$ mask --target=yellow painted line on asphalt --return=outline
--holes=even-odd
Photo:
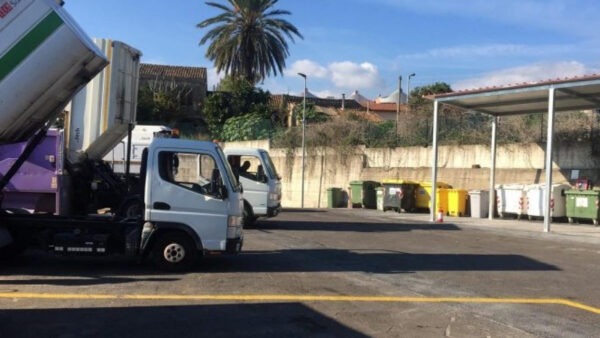
[[[489,303],[493,304],[554,305],[560,305],[574,308],[600,315],[600,308],[569,300],[557,298],[495,298],[473,297],[411,297],[389,296],[357,296],[313,295],[246,295],[224,294],[183,295],[167,294],[124,294],[120,295],[106,294],[47,293],[32,293],[6,292],[0,294],[0,299],[40,299],[63,300],[145,300],[178,301],[182,300],[193,301],[236,301],[259,302],[273,301],[282,302],[378,302],[401,303]]]

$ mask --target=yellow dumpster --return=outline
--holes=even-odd
[[[448,215],[453,216],[461,217],[466,216],[466,209],[468,198],[468,191],[463,189],[449,189],[448,192],[448,212],[447,210]]]
[[[416,199],[416,207],[419,209],[430,209],[431,205],[431,197],[432,183],[429,181],[424,181],[419,183],[419,187],[417,188]],[[446,214],[448,209],[447,190],[448,189],[452,188],[452,186],[446,183],[437,181],[437,185],[436,206],[435,211],[442,209]]]

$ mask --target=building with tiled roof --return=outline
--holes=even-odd
[[[182,107],[188,116],[193,117],[199,114],[201,103],[206,97],[207,93],[207,69],[203,67],[177,66],[167,65],[145,64],[143,62],[140,66],[140,87],[145,86],[149,86],[152,88],[168,88],[177,85],[183,92],[187,94]]]
[[[314,105],[316,110],[329,116],[332,117],[346,116],[350,114],[360,115],[362,117],[369,120],[375,121],[382,120],[375,114],[369,113],[365,105],[362,104],[353,99],[344,98],[340,99],[329,98],[307,97],[307,102]],[[304,97],[302,96],[295,96],[289,95],[275,94],[271,96],[271,104],[283,111],[287,112],[287,123],[289,127],[295,123],[292,120],[292,113],[295,106],[303,103]]]

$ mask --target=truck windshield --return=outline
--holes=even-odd
[[[278,175],[275,167],[267,151],[262,151],[260,152],[264,168],[266,171],[268,176],[272,178],[280,179],[279,175]]]
[[[226,168],[225,173],[222,173],[222,176],[229,181],[234,191],[238,192],[241,191],[241,185],[238,181],[231,168],[221,148],[217,146],[216,148],[219,155]]]

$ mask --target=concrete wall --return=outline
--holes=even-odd
[[[355,147],[351,152],[341,152],[332,148],[316,149],[308,149],[305,160],[304,203],[305,207],[327,207],[327,188],[338,187],[346,190],[352,180],[368,180],[399,179],[419,181],[431,181],[432,147],[376,148]],[[438,181],[444,182],[461,189],[489,189],[489,181],[491,157],[489,146],[474,145],[472,146],[444,146],[439,148]],[[545,145],[529,144],[514,144],[497,147],[496,184],[517,183],[532,184],[545,182]],[[570,183],[573,170],[579,170],[579,177],[587,177],[596,183],[600,181],[600,175],[596,172],[600,165],[600,157],[592,156],[591,143],[575,143],[571,144],[555,144],[553,170],[553,181],[557,183]],[[282,203],[284,207],[299,207],[301,203],[302,182],[301,165],[302,161],[301,148],[289,155],[287,149],[271,148],[266,140],[261,143],[254,141],[250,143],[236,142],[235,146],[248,146],[268,149],[279,173],[282,177],[283,191]]]

